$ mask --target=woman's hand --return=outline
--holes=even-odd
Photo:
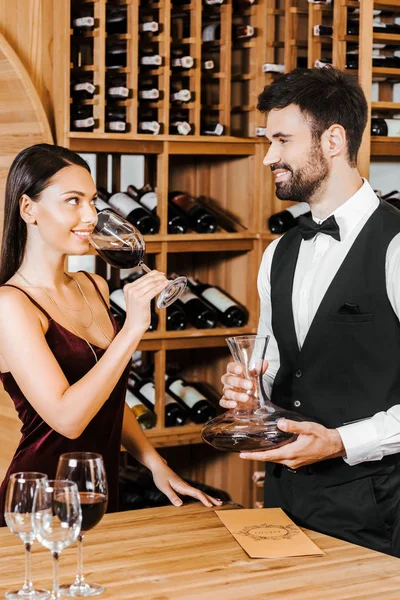
[[[177,494],[188,496],[195,498],[201,502],[207,507],[218,506],[222,506],[222,501],[206,494],[202,492],[198,489],[191,486],[184,481],[170,468],[163,462],[159,461],[158,465],[152,468],[152,473],[154,482],[158,489],[164,493],[169,499],[174,506],[181,506],[183,503],[181,499]]]
[[[127,284],[123,287],[126,304],[126,319],[124,325],[129,331],[144,333],[149,327],[151,318],[150,303],[152,299],[160,293],[168,285],[168,281],[164,273],[154,270],[131,283]]]

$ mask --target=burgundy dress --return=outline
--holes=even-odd
[[[69,439],[52,429],[34,409],[23,394],[10,372],[0,374],[0,378],[6,391],[12,399],[22,424],[21,432],[22,436],[9,468],[0,489],[0,526],[4,526],[4,506],[6,489],[10,473],[22,471],[39,471],[47,474],[49,478],[55,478],[59,455],[66,452],[85,451],[100,453],[104,460],[109,489],[108,512],[118,511],[118,482],[120,446],[125,396],[129,370],[129,364],[126,369],[109,397],[95,416],[77,439]],[[31,301],[44,313],[50,323],[45,336],[48,344],[70,385],[75,383],[88,373],[95,364],[95,358],[85,340],[74,334],[55,321],[34,299],[21,288],[17,288],[28,296]],[[108,311],[116,334],[118,327],[93,278],[85,272],[86,276],[91,280],[98,294]],[[99,360],[106,350],[91,344]]]

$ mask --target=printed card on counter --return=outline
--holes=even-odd
[[[217,515],[225,526],[251,558],[273,558],[316,555],[325,555],[312,540],[279,508],[263,508],[261,509],[243,509],[223,511],[215,511]]]

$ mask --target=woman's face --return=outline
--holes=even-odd
[[[44,242],[52,248],[63,254],[72,254],[80,255],[88,252],[90,236],[97,221],[97,213],[95,207],[95,199],[98,194],[91,175],[85,168],[71,164],[59,171],[52,179],[51,183],[42,193],[38,202],[33,202],[33,208],[35,212],[37,230]]]

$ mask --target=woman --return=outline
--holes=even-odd
[[[6,185],[5,212],[0,268],[0,380],[13,400],[22,424],[22,437],[0,490],[0,524],[4,525],[4,498],[9,474],[18,471],[40,471],[55,476],[59,454],[72,451],[91,451],[103,454],[109,485],[108,511],[118,511],[118,472],[120,444],[152,472],[155,484],[177,506],[183,504],[177,493],[195,497],[207,506],[219,505],[219,501],[188,485],[173,472],[149,442],[124,401],[130,360],[150,322],[150,302],[168,284],[165,275],[155,270],[124,287],[127,310],[126,321],[119,332],[108,306],[108,285],[100,276],[82,272],[71,274],[64,272],[66,255],[84,255],[89,249],[90,234],[96,223],[96,189],[87,164],[80,156],[62,147],[40,144],[23,150],[12,162]]]

